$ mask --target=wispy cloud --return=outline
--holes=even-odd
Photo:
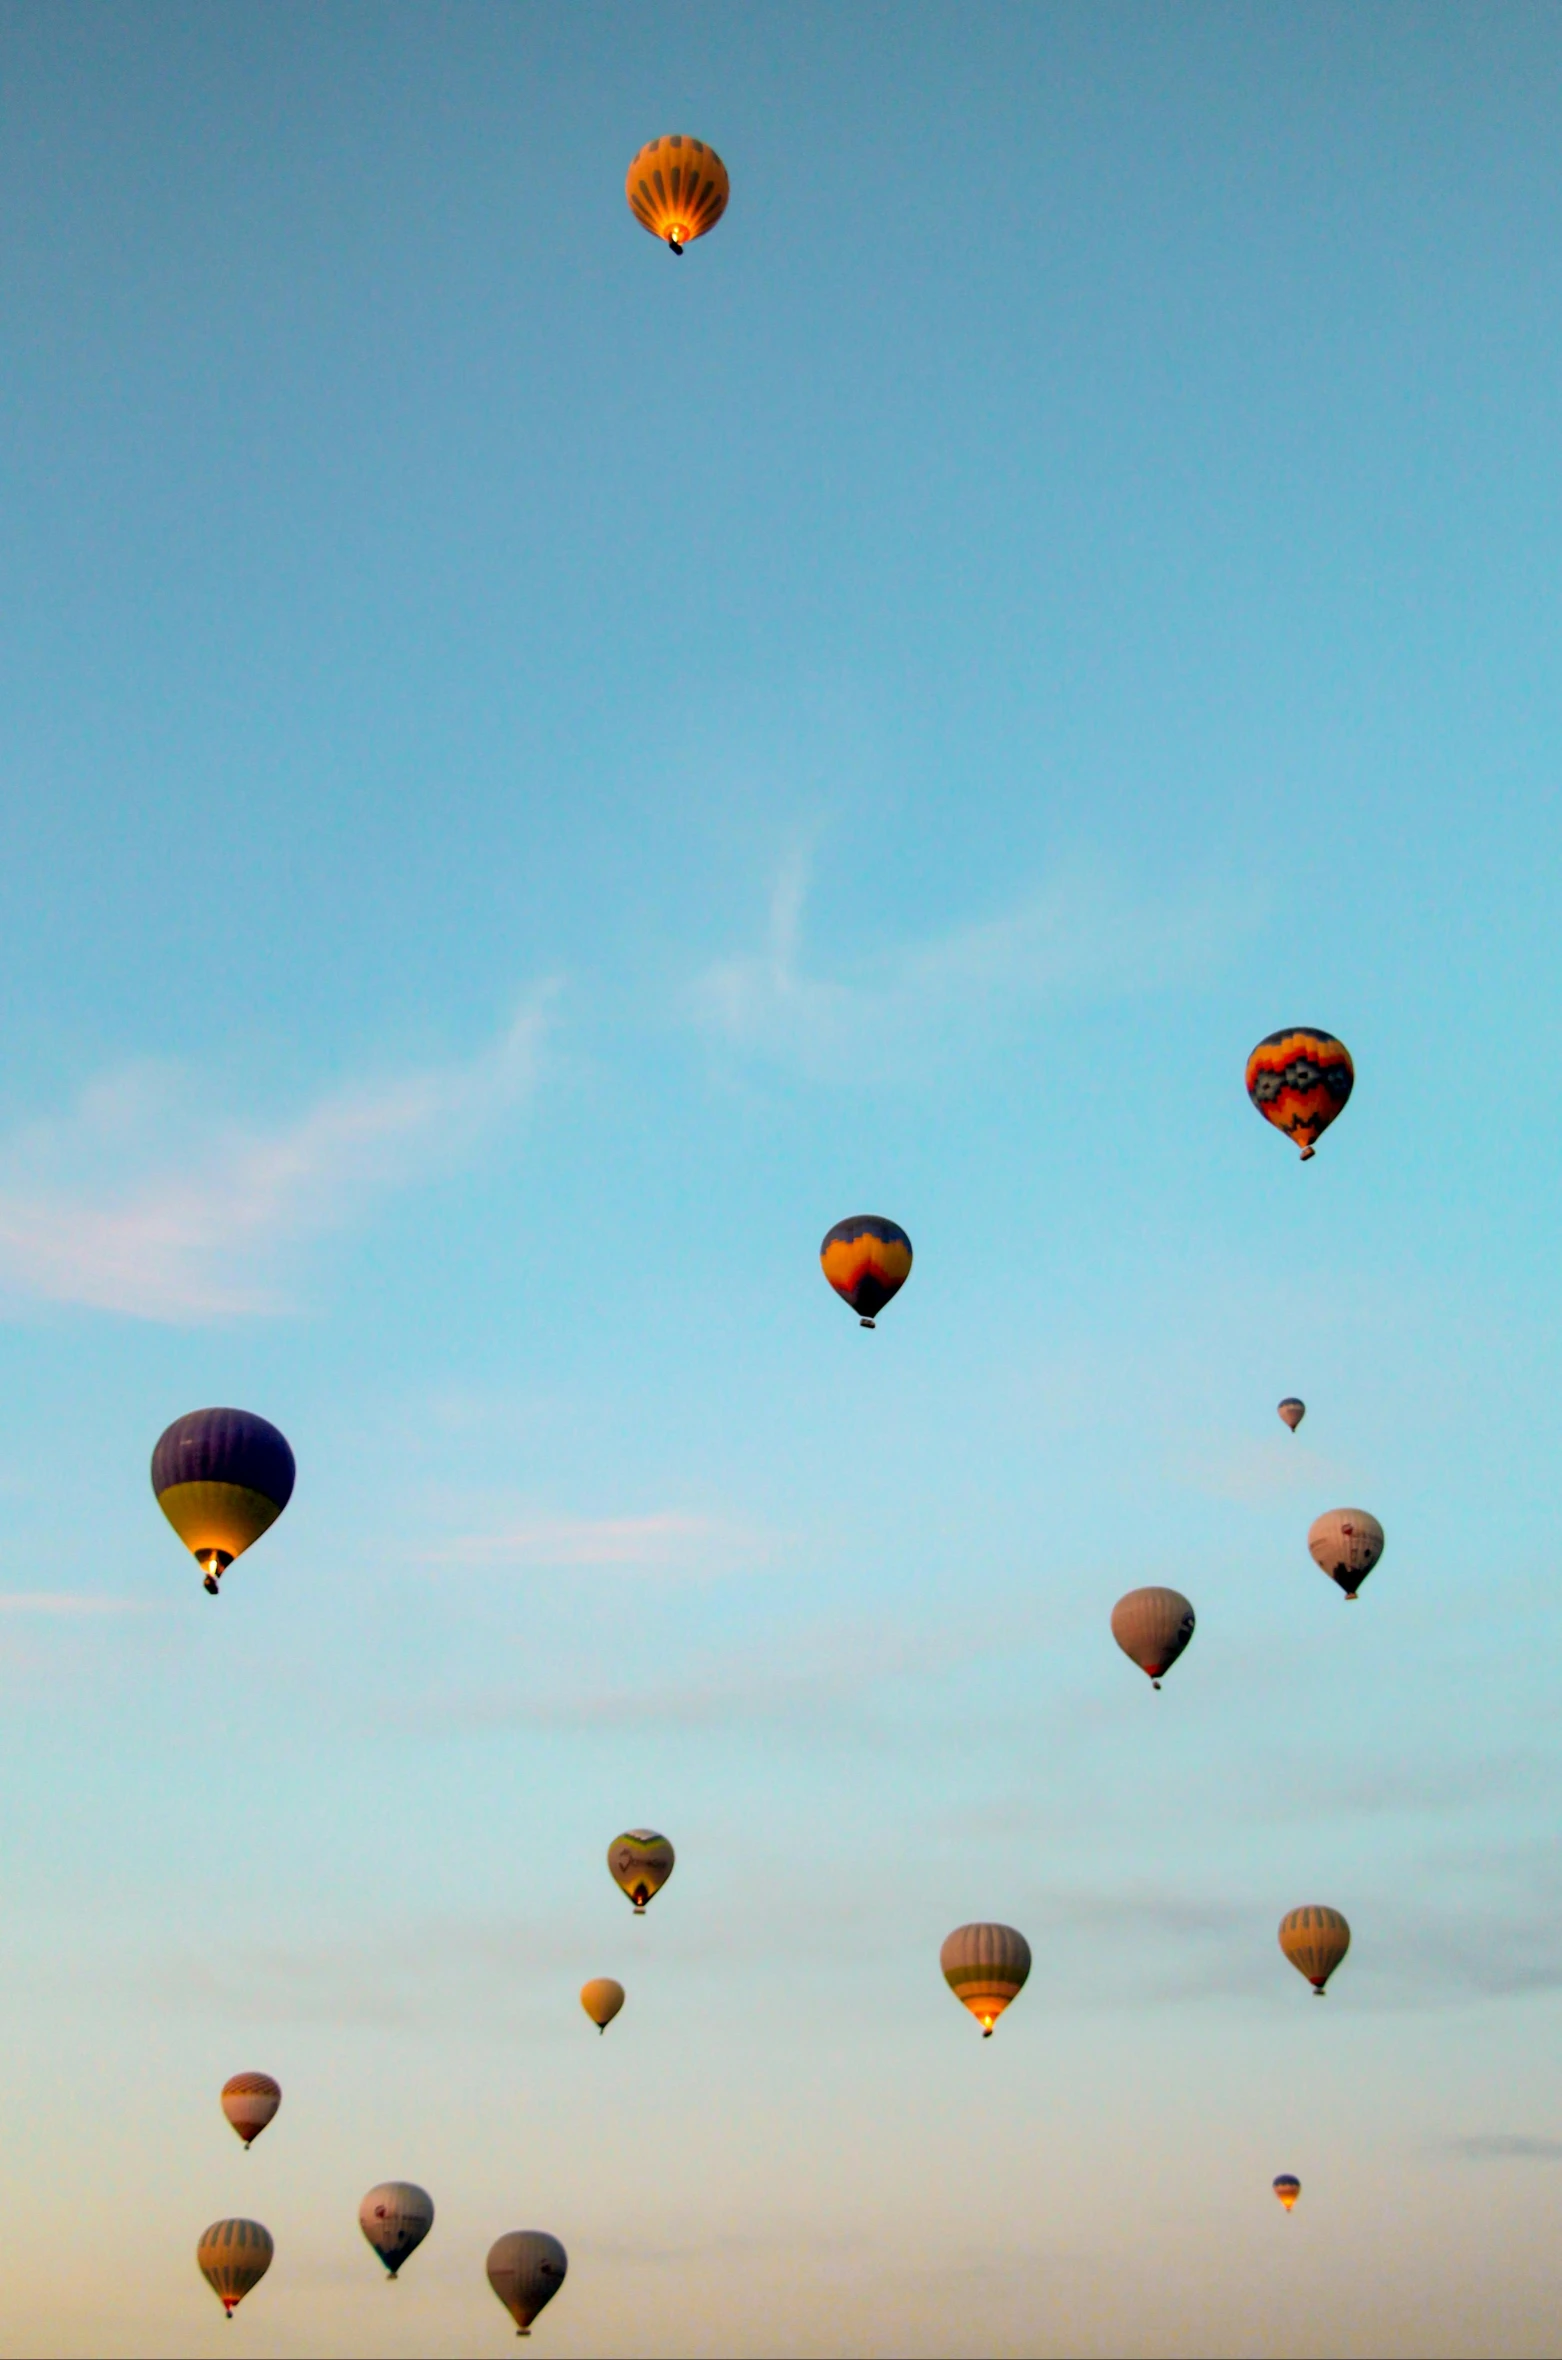
[[[802,1068],[820,1080],[848,1080],[860,1072],[863,1040],[871,1037],[879,1065],[919,1064],[947,1037],[1007,1018],[1026,1004],[1096,992],[1116,996],[1157,987],[1174,974],[1209,965],[1255,921],[1251,896],[1213,887],[1183,895],[1137,896],[1112,879],[1076,867],[1006,911],[860,959],[832,977],[809,969],[802,935],[811,861],[797,853],[783,867],[772,895],[766,939],[760,951],[717,961],[697,978],[691,994],[694,1020],[714,1041]]]
[[[1516,2159],[1547,2160],[1562,2160],[1562,2139],[1524,2134],[1495,2133],[1461,2136],[1450,2142],[1454,2151],[1472,2160]]]
[[[472,1060],[342,1087],[270,1131],[213,1117],[191,1077],[167,1068],[137,1065],[90,1085],[66,1117],[29,1126],[0,1145],[0,1291],[177,1324],[287,1308],[276,1264],[290,1246],[342,1224],[371,1190],[394,1187],[465,1151],[525,1098],[533,1082],[543,1018],[540,996],[483,1052]]]
[[[704,1516],[666,1510],[632,1516],[597,1518],[561,1516],[519,1517],[488,1530],[459,1535],[428,1554],[424,1562],[451,1567],[538,1569],[616,1569],[628,1572],[707,1574],[766,1552],[766,1538],[738,1525]]]
[[[81,1593],[55,1592],[0,1592],[0,1614],[23,1614],[62,1617],[91,1617],[144,1614],[164,1610],[152,1602]]]

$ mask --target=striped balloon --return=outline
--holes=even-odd
[[[1383,1528],[1375,1517],[1361,1509],[1347,1508],[1330,1511],[1315,1519],[1308,1532],[1308,1547],[1316,1563],[1337,1583],[1349,1601],[1357,1598],[1360,1586],[1382,1556],[1386,1542]]]
[[[632,212],[646,230],[666,243],[673,252],[680,255],[686,245],[711,229],[724,213],[731,192],[727,170],[713,148],[687,135],[672,134],[649,141],[631,161],[626,179],[626,196]]]
[[[565,2249],[556,2237],[541,2231],[512,2231],[496,2240],[487,2257],[487,2276],[495,2294],[515,2321],[519,2335],[529,2335],[531,2324],[564,2283],[568,2266]]]
[[[425,2190],[413,2183],[396,2182],[379,2184],[364,2196],[358,2210],[359,2226],[364,2236],[394,2281],[401,2265],[430,2233],[435,2217],[433,2201]]]
[[[1273,2192],[1287,2213],[1293,2209],[1301,2191],[1300,2181],[1292,2174],[1282,2174],[1277,2176],[1273,2182]]]
[[[223,2086],[220,2101],[224,2116],[240,2138],[246,2150],[276,2115],[283,2097],[280,2085],[268,2074],[257,2072],[244,2072],[231,2077]]]
[[[1324,1996],[1326,1983],[1347,1954],[1352,1936],[1344,1915],[1331,1907],[1315,1904],[1292,1910],[1281,1921],[1278,1939],[1284,1956],[1311,1983],[1317,1996]]]
[[[610,1845],[607,1856],[610,1872],[622,1891],[631,1899],[636,1916],[644,1915],[648,1903],[668,1880],[675,1864],[674,1850],[669,1840],[655,1831],[640,1829],[624,1833]]]
[[[1296,1142],[1303,1160],[1313,1157],[1317,1140],[1342,1111],[1354,1086],[1354,1070],[1350,1055],[1341,1040],[1316,1028],[1291,1026],[1268,1036],[1254,1048],[1246,1065],[1246,1087],[1253,1104],[1264,1117]]]
[[[153,1490],[171,1525],[202,1567],[206,1591],[216,1596],[221,1573],[279,1517],[292,1495],[296,1471],[292,1450],[278,1429],[253,1413],[229,1408],[213,1408],[183,1415],[164,1431],[153,1452],[151,1471]]]
[[[859,1316],[862,1327],[873,1329],[878,1312],[896,1295],[909,1275],[913,1259],[911,1243],[905,1231],[885,1217],[862,1215],[840,1221],[825,1235],[819,1254],[826,1281]]]
[[[275,2253],[272,2237],[263,2224],[235,2217],[213,2223],[203,2234],[197,2247],[197,2264],[220,2300],[227,2316],[268,2271]]]
[[[972,1923],[956,1929],[941,1946],[940,1965],[950,1988],[981,2025],[984,2038],[991,2036],[996,2021],[1024,1986],[1031,1968],[1031,1952],[1024,1936],[1010,1926],[994,1923]]]
[[[1162,1677],[1190,1643],[1195,1627],[1195,1613],[1186,1597],[1170,1588],[1148,1587],[1132,1591],[1119,1600],[1111,1615],[1111,1630],[1119,1646],[1150,1677],[1153,1687],[1159,1691]]]

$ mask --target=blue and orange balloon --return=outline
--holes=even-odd
[[[205,1589],[215,1597],[222,1572],[275,1522],[287,1504],[294,1487],[296,1470],[292,1449],[278,1429],[259,1416],[232,1408],[212,1408],[184,1415],[166,1429],[153,1452],[151,1472],[153,1488],[165,1516],[203,1569]]]
[[[1354,1087],[1354,1068],[1349,1052],[1338,1038],[1312,1027],[1290,1027],[1269,1035],[1252,1050],[1246,1067],[1246,1086],[1252,1103],[1265,1118],[1297,1143],[1303,1161],[1313,1157],[1317,1140],[1343,1109]]]
[[[910,1273],[913,1256],[910,1238],[897,1224],[880,1216],[855,1216],[837,1223],[825,1236],[819,1253],[824,1275],[837,1294],[858,1314],[862,1327],[874,1328],[877,1314],[900,1290]]]
[[[1301,2192],[1301,2184],[1294,2174],[1282,2173],[1275,2178],[1272,2184],[1274,2194],[1287,2213],[1293,2209]]]

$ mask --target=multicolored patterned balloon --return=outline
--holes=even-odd
[[[607,1856],[610,1874],[632,1903],[636,1917],[644,1915],[647,1905],[672,1874],[675,1863],[674,1847],[666,1837],[647,1828],[625,1832],[610,1845]]]
[[[863,1215],[840,1221],[826,1234],[820,1249],[821,1266],[830,1285],[858,1315],[863,1328],[874,1328],[877,1313],[896,1295],[910,1274],[913,1256],[910,1238],[897,1224],[883,1217]]]
[[[1023,1988],[1031,1968],[1031,1953],[1024,1935],[1004,1924],[977,1922],[960,1927],[947,1937],[941,1948],[940,1965],[948,1986],[980,2024],[984,2038],[990,2037],[997,2019]]]
[[[164,1431],[152,1455],[151,1474],[154,1492],[168,1520],[203,1569],[205,1589],[215,1597],[222,1572],[278,1519],[293,1492],[296,1470],[293,1454],[283,1434],[265,1419],[241,1410],[213,1407],[179,1418]]]
[[[1289,1027],[1264,1038],[1251,1053],[1246,1067],[1246,1087],[1253,1104],[1267,1120],[1296,1141],[1303,1161],[1312,1157],[1318,1139],[1344,1108],[1354,1085],[1354,1067],[1348,1050],[1338,1038],[1312,1027]]]

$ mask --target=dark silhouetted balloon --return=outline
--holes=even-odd
[[[1245,1082],[1252,1102],[1266,1119],[1294,1140],[1304,1161],[1312,1157],[1318,1139],[1343,1109],[1353,1089],[1354,1071],[1350,1053],[1337,1038],[1312,1027],[1290,1027],[1268,1036],[1250,1053]]]

